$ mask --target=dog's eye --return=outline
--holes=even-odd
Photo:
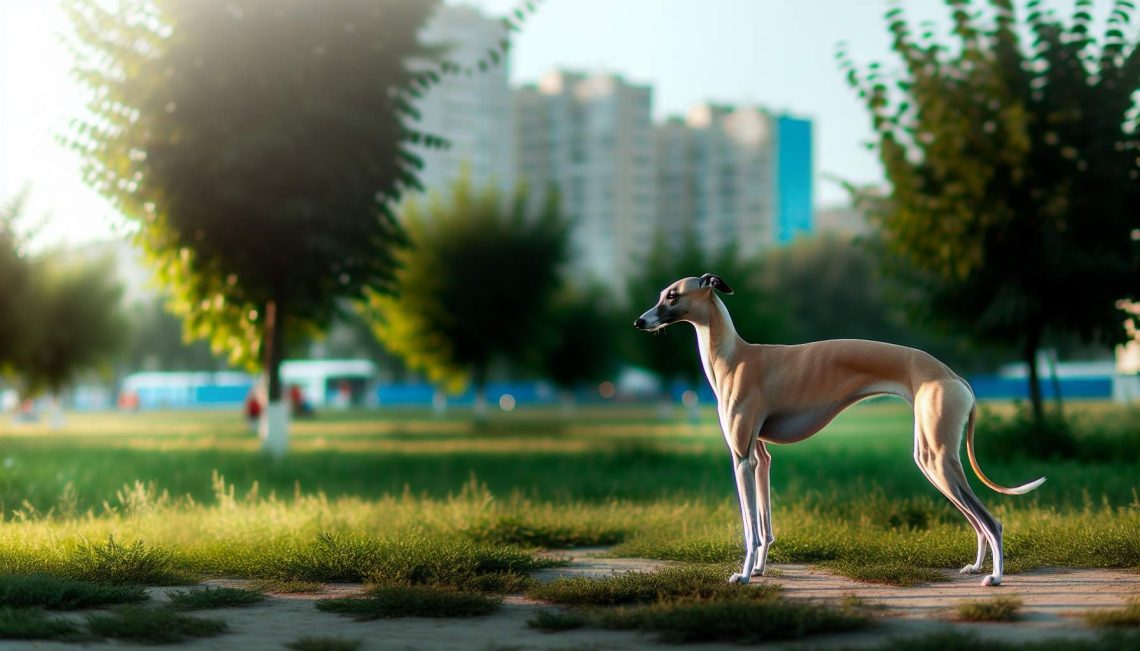
[[[676,303],[678,299],[678,295],[675,291],[671,291],[667,293],[666,298],[668,300],[672,303]]]

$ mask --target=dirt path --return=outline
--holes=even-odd
[[[1007,577],[1006,584],[996,589],[982,589],[977,578],[948,573],[949,582],[908,588],[868,585],[798,565],[777,565],[779,576],[767,579],[781,584],[788,598],[838,601],[851,594],[882,606],[880,625],[868,632],[811,638],[802,642],[764,648],[817,648],[876,645],[887,636],[908,636],[948,629],[973,631],[987,638],[1023,641],[1059,636],[1089,639],[1096,634],[1083,626],[1078,614],[1090,609],[1120,607],[1129,596],[1140,595],[1140,574],[1114,570],[1082,570],[1041,569]],[[420,618],[358,622],[318,611],[312,603],[317,599],[360,594],[362,586],[338,583],[317,594],[273,595],[264,603],[246,608],[202,611],[201,615],[225,619],[231,631],[225,635],[167,647],[190,650],[219,649],[278,650],[301,636],[330,636],[364,641],[363,649],[502,651],[511,650],[674,649],[694,650],[694,645],[670,646],[636,633],[604,631],[576,631],[548,634],[529,629],[525,623],[543,606],[520,597],[508,597],[499,613],[482,618],[437,620]],[[1025,603],[1023,620],[1010,624],[963,624],[948,622],[949,612],[959,600],[997,595],[1018,595]],[[547,580],[566,575],[603,576],[617,572],[652,571],[664,564],[658,561],[596,558],[587,549],[566,553],[572,559],[569,567],[540,571],[538,579]],[[76,645],[9,641],[0,643],[0,650],[31,649],[54,650],[148,648],[114,643]],[[151,588],[156,603],[172,588]],[[698,645],[702,648],[739,649],[732,645]],[[243,585],[241,581],[210,581],[215,585]]]

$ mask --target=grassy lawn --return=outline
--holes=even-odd
[[[661,420],[653,408],[583,409],[569,418],[556,411],[520,411],[474,426],[460,410],[442,420],[417,412],[354,412],[294,423],[292,452],[281,462],[264,457],[237,413],[185,413],[72,415],[64,431],[0,422],[0,574],[47,574],[117,583],[163,583],[219,575],[282,581],[370,580],[380,584],[418,584],[486,592],[515,592],[527,589],[527,572],[548,562],[531,556],[534,548],[616,544],[615,553],[707,563],[736,562],[740,553],[739,517],[727,453],[710,410],[694,423],[679,408],[674,420]],[[923,576],[900,568],[957,568],[973,558],[974,537],[961,516],[926,482],[911,460],[911,416],[904,402],[881,401],[857,406],[812,440],[790,446],[773,446],[774,561],[824,563],[838,572],[870,564],[903,581]],[[1049,482],[1028,497],[1000,496],[973,482],[982,501],[1004,521],[1009,570],[1045,565],[1140,567],[1140,458],[1085,464],[1069,461],[1000,461],[982,456],[980,462],[992,479],[1010,485],[1046,475]],[[1097,405],[1096,419],[1135,419],[1138,414]],[[986,437],[983,412],[977,438]]]

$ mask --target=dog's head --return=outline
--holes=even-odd
[[[706,321],[714,290],[727,294],[732,294],[733,290],[723,279],[714,274],[707,273],[699,277],[689,277],[678,280],[662,290],[656,305],[648,310],[634,322],[634,328],[654,332],[680,320],[700,323]]]

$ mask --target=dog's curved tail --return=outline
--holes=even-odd
[[[1013,495],[1025,494],[1036,489],[1046,481],[1046,477],[1041,477],[1031,482],[1012,488],[1002,486],[989,479],[982,471],[975,457],[973,442],[977,407],[975,403],[971,408],[968,419],[966,438],[966,445],[969,461],[978,478],[987,486],[996,492]]]

